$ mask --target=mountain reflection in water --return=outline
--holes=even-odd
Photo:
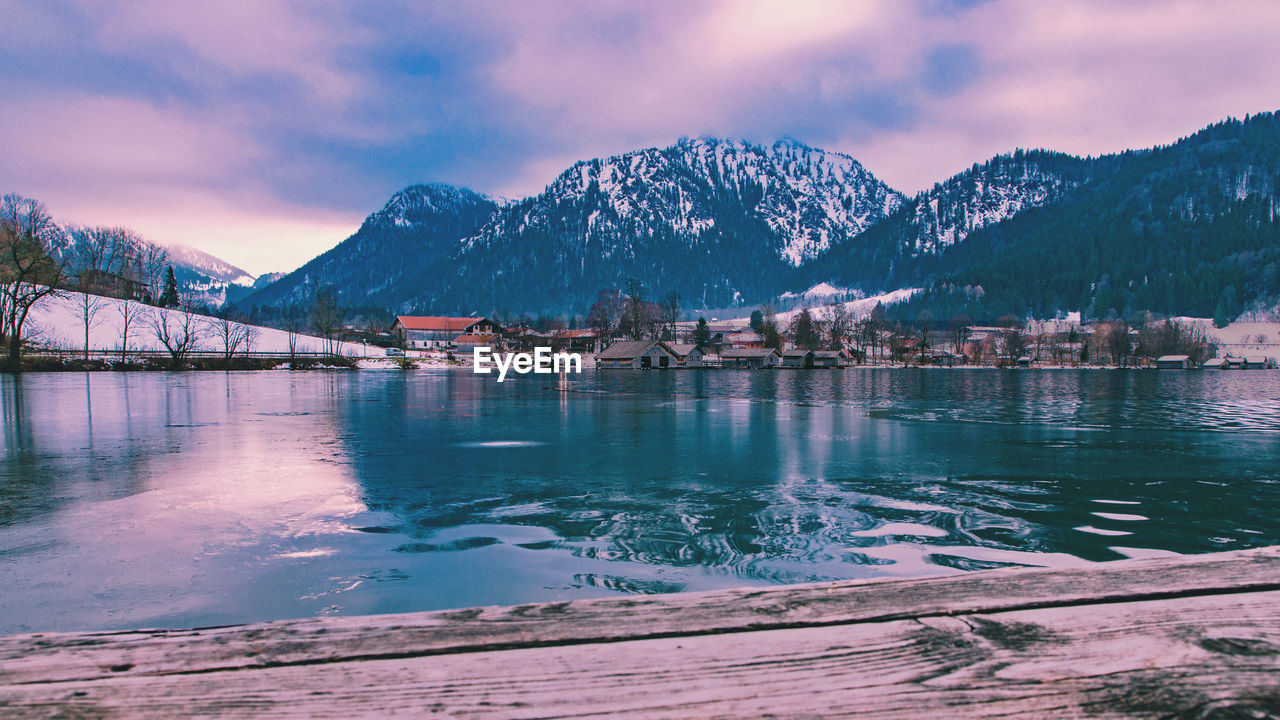
[[[330,613],[353,614],[864,577],[928,575],[1016,565],[1068,565],[1126,557],[1242,548],[1280,543],[1276,458],[1280,449],[1280,372],[1027,372],[851,369],[842,371],[589,372],[576,377],[565,392],[536,375],[499,383],[462,371],[325,373],[51,374],[0,378],[4,452],[0,473],[0,631],[206,625]]]

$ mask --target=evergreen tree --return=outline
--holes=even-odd
[[[697,324],[693,333],[693,343],[701,348],[706,346],[710,343],[711,337],[710,329],[705,317],[699,317]]]
[[[763,323],[764,317],[762,312],[760,309],[756,309],[751,313],[750,320],[750,326],[752,330],[758,333],[762,332]]]
[[[166,267],[166,270],[163,285],[163,289],[157,304],[160,308],[177,308],[180,304],[180,297],[175,274],[172,265]]]
[[[792,327],[793,339],[796,347],[808,350],[816,350],[820,348],[821,342],[821,336],[815,324],[813,317],[809,310],[806,308],[801,310]]]

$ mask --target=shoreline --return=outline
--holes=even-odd
[[[467,360],[437,357],[356,357],[338,356],[312,357],[197,357],[178,360],[158,357],[129,357],[123,360],[100,357],[83,358],[23,357],[18,374],[77,372],[182,372],[233,371],[242,372],[332,370],[391,370],[406,371],[436,369],[473,369],[472,363]],[[1037,365],[1018,367],[977,364],[950,366],[898,364],[857,364],[834,368],[769,367],[765,368],[727,368],[715,366],[652,368],[614,368],[597,366],[592,356],[584,356],[583,369],[598,369],[614,372],[682,371],[811,372],[822,373],[855,370],[1002,371],[1016,372],[1039,371],[1134,371],[1157,370],[1156,366],[1074,365]],[[1183,372],[1232,372],[1239,369],[1186,368]],[[15,374],[11,368],[0,368],[2,374]]]

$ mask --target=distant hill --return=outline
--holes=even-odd
[[[1042,317],[1076,309],[1097,317],[1148,310],[1174,315],[1235,317],[1251,302],[1274,305],[1280,290],[1280,117],[1271,113],[1219,123],[1168,146],[1107,156],[1089,162],[1085,179],[1039,208],[1018,213],[1005,221],[970,233],[964,241],[934,254],[925,261],[905,264],[889,274],[889,285],[930,287],[902,310],[928,309],[936,315],[958,313],[995,317],[1009,313]]]
[[[460,271],[455,262],[461,239],[474,234],[499,208],[494,202],[467,189],[440,184],[413,185],[395,194],[383,208],[369,216],[356,233],[325,253],[238,302],[240,308],[304,303],[318,285],[335,287],[346,304],[363,307],[371,306],[403,311],[416,306],[429,307],[443,295],[443,290]],[[448,308],[452,312],[463,311],[456,303]]]

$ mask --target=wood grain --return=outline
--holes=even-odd
[[[1002,570],[923,580],[839,583],[384,616],[311,619],[196,631],[27,635],[0,639],[0,717],[115,717],[205,715],[350,717],[441,712],[476,717],[628,716],[643,717],[903,715],[1185,717],[1280,715],[1280,549],[1266,549],[1214,555],[1112,563],[1071,570]]]

